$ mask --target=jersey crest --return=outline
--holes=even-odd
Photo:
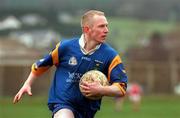
[[[68,64],[72,66],[73,66],[77,65],[77,61],[76,57],[72,56],[69,60]]]

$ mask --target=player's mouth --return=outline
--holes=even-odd
[[[102,35],[102,38],[106,38],[108,36],[106,35]]]

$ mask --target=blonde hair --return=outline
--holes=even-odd
[[[92,17],[96,15],[105,16],[104,12],[96,10],[90,10],[85,13],[84,14],[81,19],[81,27],[84,27],[86,25],[90,25],[90,19],[94,18]]]

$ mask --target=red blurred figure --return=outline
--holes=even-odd
[[[129,99],[132,104],[132,107],[134,111],[139,111],[141,102],[142,90],[141,86],[137,83],[132,83],[128,85],[128,89],[127,90]]]

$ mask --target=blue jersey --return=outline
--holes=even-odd
[[[33,64],[32,68],[32,72],[37,75],[40,75],[52,66],[54,65],[56,66],[56,70],[52,84],[50,89],[48,103],[49,105],[53,104],[68,105],[76,109],[87,110],[99,110],[100,106],[101,100],[90,100],[83,96],[79,89],[79,81],[82,75],[87,71],[96,69],[102,72],[106,75],[108,80],[110,84],[113,84],[119,87],[120,92],[124,95],[126,93],[127,77],[121,60],[120,57],[116,51],[107,44],[103,42],[100,46],[94,53],[90,54],[84,54],[81,49],[79,42],[79,39],[72,39],[70,40],[65,40],[60,42],[53,51],[46,56],[42,59]],[[50,109],[54,111],[54,109],[58,109],[58,105],[57,107],[51,108]]]

